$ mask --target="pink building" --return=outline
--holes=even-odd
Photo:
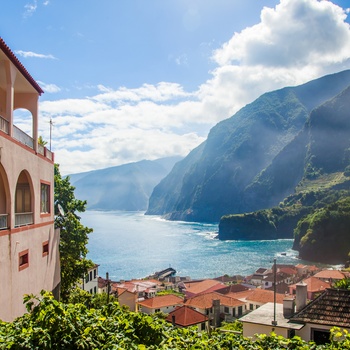
[[[58,297],[60,280],[59,251],[59,231],[54,229],[54,163],[53,154],[43,146],[38,144],[38,100],[43,91],[0,37],[0,273],[1,277],[0,298],[0,319],[4,321],[10,321],[24,313],[23,295],[32,293],[38,295],[42,289],[54,292]],[[14,125],[14,111],[20,108],[27,110],[31,114],[32,135],[28,135]]]

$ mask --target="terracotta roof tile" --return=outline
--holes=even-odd
[[[246,291],[235,293],[231,293],[229,294],[238,299],[260,303],[264,303],[273,302],[274,300],[274,293],[273,291],[257,288],[255,289],[251,289]],[[283,304],[283,299],[285,298],[285,294],[276,293],[276,303]]]
[[[293,317],[291,319],[292,322],[303,323],[310,323],[350,328],[350,290],[328,289],[323,293]]]
[[[307,291],[310,292],[315,292],[324,291],[325,289],[330,287],[330,284],[321,280],[320,279],[313,276],[301,281],[306,284],[307,284]],[[289,286],[291,287],[289,288],[296,289],[296,284],[294,284]]]
[[[183,299],[173,294],[169,294],[167,295],[157,296],[153,298],[143,300],[143,301],[139,302],[139,305],[149,308],[153,308],[156,309],[168,306],[177,305],[183,304]]]
[[[184,327],[190,326],[208,321],[208,317],[193,309],[189,307],[184,305],[175,309],[174,311],[170,312],[166,319],[168,322],[172,322],[173,318],[173,314],[175,317],[175,324]]]
[[[218,299],[220,300],[220,304],[226,306],[237,306],[244,305],[245,303],[231,296],[225,295],[216,292],[212,292],[210,293],[200,294],[188,299],[185,301],[185,305],[192,307],[203,309],[207,309],[212,307],[213,301]]]
[[[0,37],[0,48],[4,53],[22,74],[40,95],[44,92],[38,84],[23,65],[12,51],[7,45],[4,40]]]
[[[340,280],[344,278],[345,277],[343,273],[341,271],[337,270],[322,270],[314,275],[314,277],[318,278],[331,279],[336,280]]]

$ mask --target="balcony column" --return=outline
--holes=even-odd
[[[5,61],[6,83],[7,81],[6,94],[6,118],[9,123],[9,134],[12,138],[13,134],[13,121],[14,99],[14,86],[16,75],[16,70],[14,66],[11,62],[7,61]]]
[[[32,113],[32,121],[33,119],[32,126],[32,132],[34,144],[34,150],[37,154],[38,150],[38,117],[39,119],[38,112],[38,103],[39,97],[40,96],[36,95],[32,97],[35,101],[31,111]]]

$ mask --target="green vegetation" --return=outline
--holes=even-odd
[[[166,295],[173,294],[171,295],[176,295],[183,298],[184,296],[184,294],[172,289],[170,290],[165,290],[157,292],[157,296]]]
[[[84,275],[89,267],[92,267],[92,262],[86,258],[87,252],[88,234],[92,232],[90,228],[83,226],[77,213],[85,211],[86,205],[86,201],[76,199],[74,193],[75,188],[71,186],[69,177],[62,178],[59,169],[59,165],[55,164],[54,181],[55,189],[54,193],[55,213],[55,227],[60,228],[60,243],[59,247],[60,253],[61,275],[61,297],[64,302],[68,299],[70,291]],[[58,208],[59,204],[65,213],[61,213]]]
[[[288,339],[273,334],[257,336],[255,341],[251,340],[233,332],[213,331],[209,334],[205,333],[198,333],[192,328],[175,328],[156,315],[150,316],[143,314],[131,312],[122,308],[116,302],[94,309],[82,304],[64,304],[57,301],[48,292],[42,292],[41,297],[26,296],[25,300],[28,313],[18,318],[11,323],[0,322],[0,349],[27,350],[38,349],[42,350],[99,349],[139,349],[166,349],[170,350],[209,349],[219,350],[230,349],[253,350],[294,349],[305,350],[310,349],[319,350],[350,349],[350,335],[337,328],[332,331],[331,341],[328,345],[318,346],[313,343],[307,343],[299,337]]]
[[[301,257],[306,257],[311,260],[335,264],[339,263],[343,263],[347,260],[350,249],[350,195],[325,206],[315,210],[303,219],[299,221],[295,233],[295,240]]]

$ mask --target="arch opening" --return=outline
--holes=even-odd
[[[25,171],[22,171],[18,179],[16,187],[15,200],[15,227],[33,224],[34,222],[32,192],[31,183],[30,185],[29,177]]]

